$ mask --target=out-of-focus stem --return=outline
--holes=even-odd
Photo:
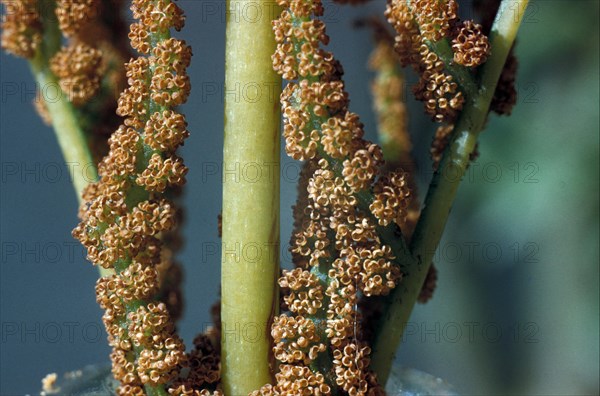
[[[407,111],[403,100],[405,81],[400,64],[394,52],[392,38],[380,38],[371,56],[370,67],[375,73],[375,77],[372,83],[373,108],[377,117],[377,131],[379,140],[387,166],[392,165],[404,165],[403,162],[409,159],[412,147],[407,129]]]
[[[271,54],[275,51],[275,41],[271,26],[274,9],[272,1],[258,0],[253,3],[257,11],[256,18],[242,17],[240,11],[245,5],[244,0],[228,0],[227,7],[225,90],[229,93],[225,102],[225,124],[223,182],[222,253],[222,301],[221,305],[222,327],[222,385],[226,396],[247,394],[272,381],[272,352],[270,325],[278,306],[276,282],[279,270],[279,187],[280,121],[279,98],[282,80],[272,68]]]
[[[438,171],[433,176],[425,201],[425,205],[413,236],[411,250],[414,260],[404,270],[404,279],[392,293],[387,311],[383,316],[374,346],[372,365],[382,384],[386,381],[400,340],[426,276],[434,254],[440,240],[461,180],[469,163],[469,159],[475,147],[478,136],[484,126],[496,86],[529,0],[503,0],[492,28],[490,38],[492,53],[489,59],[482,67],[480,75],[480,86],[477,92],[467,103],[456,124],[450,144],[444,155]]]
[[[90,149],[74,108],[67,96],[62,91],[57,78],[51,71],[49,65],[49,60],[60,48],[61,34],[55,17],[53,17],[54,1],[46,0],[39,2],[44,4],[42,18],[44,38],[34,57],[30,61],[30,66],[38,87],[41,97],[36,100],[43,100],[51,116],[53,129],[66,164],[74,168],[71,174],[73,186],[79,203],[81,203],[83,189],[90,183],[96,181],[98,177],[97,172]],[[98,266],[99,271],[101,276],[106,276],[114,272]],[[50,92],[54,96],[51,98],[45,98]]]

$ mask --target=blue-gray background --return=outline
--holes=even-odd
[[[416,309],[398,357],[399,363],[435,374],[454,384],[464,394],[532,393],[539,394],[598,394],[599,325],[598,264],[598,1],[539,1],[532,1],[521,30],[517,52],[521,63],[518,81],[519,102],[511,118],[493,116],[480,142],[481,156],[462,183],[436,262],[441,276],[433,301]],[[0,266],[1,328],[0,395],[36,394],[42,377],[49,372],[63,372],[107,360],[108,350],[94,297],[95,269],[84,260],[82,249],[69,235],[76,222],[76,197],[52,131],[43,125],[31,107],[34,84],[25,61],[1,54],[1,261]],[[192,132],[182,152],[190,171],[184,201],[188,218],[183,228],[187,242],[180,256],[185,265],[186,312],[179,328],[188,345],[196,332],[211,322],[207,310],[218,294],[219,258],[211,252],[218,243],[215,220],[220,209],[221,179],[212,169],[220,169],[223,125],[222,94],[224,51],[224,1],[181,1],[188,16],[187,27],[179,34],[193,46],[195,56],[190,71],[194,91],[184,108]],[[352,110],[361,114],[370,138],[375,130],[369,87],[370,73],[365,65],[372,45],[369,32],[351,28],[353,19],[383,11],[384,3],[379,0],[355,9],[329,3],[326,20],[331,38],[330,47],[344,65]],[[435,128],[423,115],[422,106],[410,101],[410,126],[418,156],[422,193],[431,174],[426,151]],[[282,153],[286,174],[282,181],[282,241],[287,242],[290,231],[290,207],[295,199],[295,164]]]

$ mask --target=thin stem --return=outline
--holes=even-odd
[[[54,131],[65,161],[68,165],[73,167],[72,182],[77,198],[81,204],[81,193],[88,184],[97,180],[97,172],[84,134],[76,117],[73,106],[62,92],[57,79],[50,71],[46,60],[41,55],[37,55],[31,62],[31,67],[38,85],[42,92],[53,92],[52,96],[56,94],[57,99],[49,99],[43,98],[51,116]]]
[[[53,16],[55,5],[54,0],[42,0],[44,10],[41,14],[43,26],[43,40],[33,59],[30,60],[30,65],[39,89],[45,96],[39,99],[44,101],[51,115],[53,128],[66,163],[72,165],[77,169],[73,174],[73,185],[78,199],[81,203],[81,192],[89,183],[97,180],[97,173],[85,135],[77,118],[76,111],[66,95],[62,91],[57,78],[50,70],[49,63],[50,58],[60,49],[61,41],[61,33],[57,24],[57,19]],[[46,98],[48,91],[53,97]]]
[[[223,336],[222,341],[222,382],[225,395],[238,395],[247,394],[272,381],[272,341],[270,335],[270,325],[278,307],[276,281],[279,271],[279,166],[280,142],[279,133],[280,121],[279,98],[281,90],[281,79],[272,68],[271,55],[275,50],[275,41],[271,26],[274,9],[272,0],[259,0],[255,2],[258,18],[244,18],[238,11],[244,7],[244,0],[229,0],[227,4],[226,51],[226,67],[225,88],[228,93],[225,102],[224,166],[223,172],[222,297],[221,309]]]
[[[95,182],[98,178],[96,167],[93,160],[90,148],[74,107],[62,90],[55,75],[51,71],[49,65],[50,58],[60,49],[61,33],[58,27],[56,18],[52,16],[54,11],[55,4],[53,0],[42,0],[44,13],[41,13],[44,31],[43,40],[34,57],[29,63],[39,90],[43,95],[36,100],[43,100],[51,116],[53,129],[66,164],[73,167],[72,182],[79,205],[82,201],[82,191],[90,183]],[[100,276],[108,276],[114,272],[98,266]],[[45,98],[51,94],[53,98]]]
[[[526,8],[528,0],[503,0],[493,25],[490,38],[492,49],[492,54],[481,70],[480,78],[481,84],[477,93],[466,105],[455,127],[451,143],[445,153],[438,172],[434,174],[425,201],[425,205],[415,231],[411,245],[412,254],[415,259],[405,270],[403,281],[392,293],[387,311],[383,316],[374,346],[373,359],[373,367],[382,383],[386,382],[400,340],[422,286],[440,240],[461,180],[465,172],[478,137],[486,121],[494,91]]]

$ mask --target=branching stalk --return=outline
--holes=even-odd
[[[387,311],[383,316],[374,346],[373,367],[382,383],[387,380],[396,351],[409,318],[426,276],[433,257],[439,243],[461,180],[465,172],[478,137],[485,124],[494,91],[526,8],[528,0],[503,0],[492,28],[490,39],[493,53],[482,67],[480,74],[480,87],[476,94],[466,103],[453,132],[452,140],[445,153],[438,171],[434,175],[427,194],[423,211],[415,230],[411,245],[412,254],[415,259],[405,269],[403,281],[392,293]],[[514,5],[518,7],[516,13]]]

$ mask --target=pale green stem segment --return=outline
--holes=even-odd
[[[44,100],[52,119],[52,125],[65,161],[72,170],[71,175],[74,189],[80,204],[82,199],[81,193],[88,184],[97,181],[98,175],[85,136],[79,124],[72,104],[63,93],[54,74],[50,72],[47,63],[41,56],[37,56],[31,62],[31,67],[41,91],[41,95],[48,96],[37,100]]]
[[[79,122],[74,107],[59,85],[57,77],[50,71],[49,60],[60,48],[61,33],[53,16],[53,12],[55,4],[53,0],[42,0],[42,18],[44,31],[43,40],[33,59],[30,60],[30,66],[40,93],[36,100],[43,100],[51,117],[53,129],[66,164],[71,170],[72,183],[79,203],[81,204],[83,189],[90,183],[95,182],[98,178],[97,172],[87,140]],[[114,272],[98,266],[99,271],[101,276],[106,276]]]
[[[493,25],[490,37],[492,53],[480,72],[480,88],[467,103],[456,124],[451,143],[445,153],[438,172],[434,173],[425,201],[425,206],[414,233],[411,245],[411,249],[414,260],[405,268],[403,280],[391,295],[391,301],[381,323],[374,346],[372,366],[382,384],[386,383],[398,345],[422,286],[440,240],[461,180],[469,162],[469,158],[475,147],[478,136],[485,124],[495,89],[507,57],[515,39],[517,31],[523,17],[528,0],[503,0]]]
[[[280,105],[281,79],[273,69],[271,59],[276,47],[271,22],[278,10],[272,0],[227,0],[225,100],[222,236],[222,299],[221,306],[222,328],[222,384],[225,395],[245,395],[272,381],[272,345],[270,330],[272,319],[278,308],[277,280],[279,269],[279,205]]]
[[[55,4],[53,0],[41,0],[43,12],[41,14],[43,26],[43,40],[33,59],[29,61],[42,98],[36,98],[44,101],[51,116],[53,128],[66,163],[73,168],[72,180],[78,200],[81,201],[81,192],[88,184],[97,180],[98,176],[85,135],[78,121],[75,109],[62,90],[55,75],[50,71],[49,60],[60,49],[61,41],[61,35],[54,12]]]
[[[44,32],[42,42],[33,59],[29,61],[42,98],[36,98],[45,102],[52,119],[52,126],[66,163],[73,168],[72,177],[77,198],[81,203],[81,193],[88,184],[96,181],[98,176],[92,156],[83,131],[78,121],[75,109],[58,84],[58,79],[50,70],[50,59],[60,48],[61,33],[58,27],[54,13],[55,4],[53,0],[42,0],[44,12],[41,13]]]

